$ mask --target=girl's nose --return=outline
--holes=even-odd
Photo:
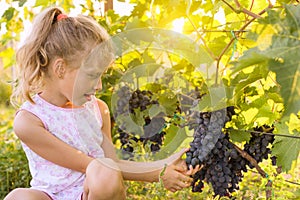
[[[99,80],[98,79],[97,83],[94,88],[97,92],[97,90],[102,90],[102,82],[100,77]]]

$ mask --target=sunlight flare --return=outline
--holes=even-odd
[[[180,33],[183,33],[183,29],[185,21],[185,20],[182,16],[182,18],[175,19],[172,23],[172,30]]]

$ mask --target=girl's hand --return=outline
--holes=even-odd
[[[190,176],[195,174],[200,168],[198,164],[194,169],[192,166],[189,167],[189,171],[184,159],[181,159],[182,155],[186,152],[188,151],[188,149],[184,149],[179,152],[175,154],[168,158],[169,161],[172,161],[167,167],[163,175],[160,177],[164,186],[166,189],[172,191],[170,192],[175,192],[182,189],[190,186],[193,179]]]

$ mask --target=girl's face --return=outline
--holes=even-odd
[[[101,90],[102,88],[101,76],[102,72],[100,71],[86,70],[90,68],[87,68],[82,67],[77,70],[77,75],[74,84],[73,92],[72,101],[75,105],[79,106],[85,103],[85,102],[90,101],[93,95],[95,95],[95,94],[97,90]]]
[[[102,88],[101,76],[106,69],[110,64],[111,63],[111,59],[102,59],[98,57],[98,58],[94,56],[90,56],[85,60],[81,66],[77,71],[77,75],[74,84],[73,92],[72,103],[79,106],[84,104],[85,102],[90,101],[93,95],[95,95],[95,94],[97,90],[101,90]]]

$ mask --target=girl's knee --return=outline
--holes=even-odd
[[[13,190],[3,199],[6,200],[15,200],[19,199],[26,200],[50,200],[50,198],[44,193],[40,191],[35,190],[27,188],[18,188]]]
[[[86,176],[85,187],[89,194],[89,195],[93,195],[97,199],[122,199],[122,196],[126,197],[125,196],[125,189],[121,172],[118,168],[115,162],[110,159],[102,159],[100,160],[96,160],[92,161],[90,165],[88,167],[86,172]]]

